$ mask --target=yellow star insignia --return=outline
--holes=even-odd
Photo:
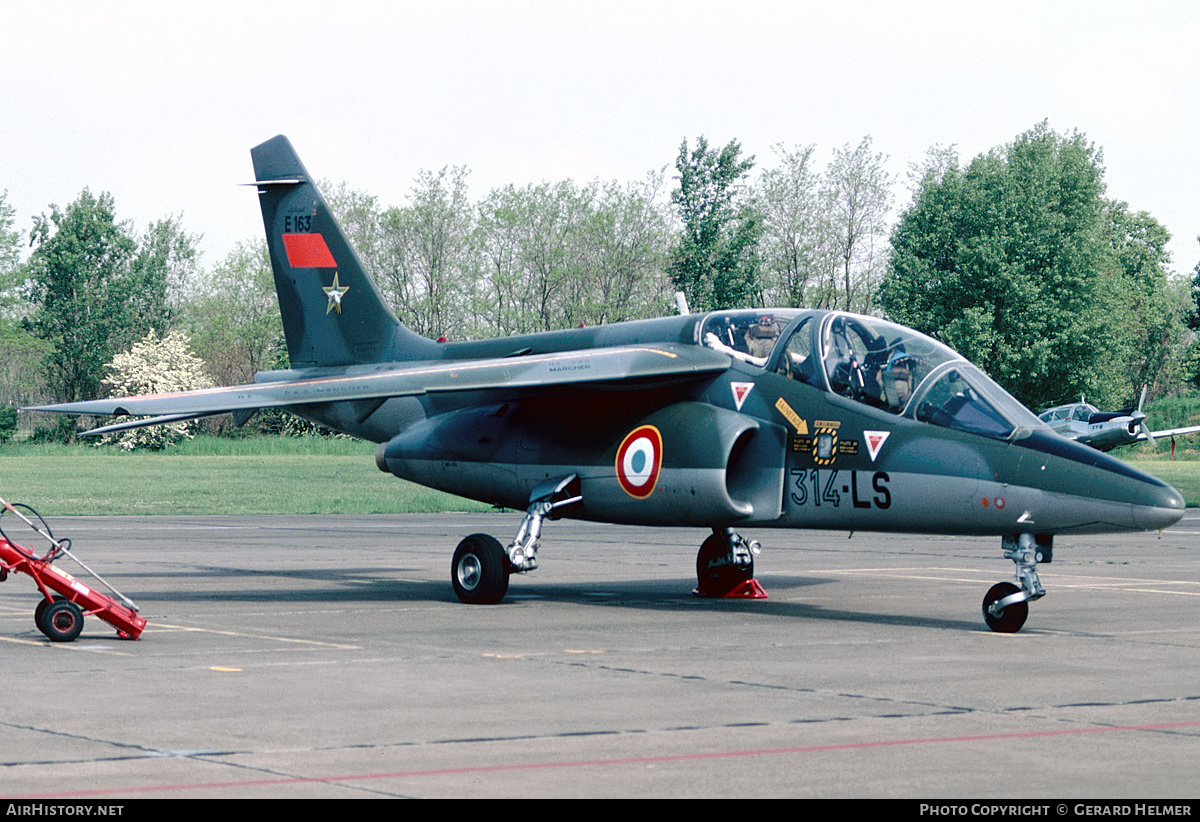
[[[339,285],[339,275],[336,270],[331,287],[323,287],[323,291],[328,296],[327,314],[336,310],[337,313],[342,313],[341,299],[344,294],[350,289]]]

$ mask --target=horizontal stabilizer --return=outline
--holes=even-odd
[[[99,436],[110,433],[155,425],[187,421],[216,415],[227,412],[222,410],[191,414],[179,414],[165,415],[126,421],[103,426],[83,432],[78,436]]]

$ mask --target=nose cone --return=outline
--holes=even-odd
[[[1068,440],[1052,433],[1037,432],[1018,444],[1030,449],[1026,454],[1035,458],[1022,460],[1023,477],[1028,484],[1048,492],[1064,504],[1052,516],[1043,511],[1043,519],[1076,524],[1067,526],[1064,530],[1090,531],[1096,533],[1129,530],[1157,530],[1176,524],[1184,515],[1186,504],[1182,494],[1166,483],[1117,459],[1088,446]]]
[[[1132,504],[1133,517],[1136,527],[1146,530],[1156,530],[1165,528],[1175,524],[1181,520],[1185,513],[1186,503],[1181,493],[1169,485],[1159,482],[1157,486],[1148,484],[1140,499]]]

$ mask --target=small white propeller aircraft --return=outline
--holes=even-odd
[[[1045,411],[1038,417],[1060,436],[1086,444],[1103,451],[1142,441],[1149,441],[1152,445],[1156,439],[1200,432],[1200,425],[1156,431],[1151,431],[1145,421],[1146,415],[1142,409],[1147,394],[1144,386],[1136,409],[1124,409],[1112,412],[1103,412],[1081,398],[1079,402],[1057,406]]]

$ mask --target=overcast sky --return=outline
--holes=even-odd
[[[71,203],[85,187],[114,194],[118,214],[141,230],[160,217],[182,213],[185,230],[202,235],[203,266],[215,264],[239,241],[263,236],[252,180],[249,148],[281,132],[288,135],[311,173],[376,195],[386,205],[402,205],[419,170],[466,165],[475,199],[497,186],[564,179],[633,181],[674,162],[681,140],[704,134],[712,145],[735,139],[764,166],[774,165],[773,145],[817,145],[822,168],[832,149],[870,136],[899,179],[897,206],[907,203],[907,170],[931,145],[956,145],[963,161],[1009,141],[1044,119],[1060,134],[1078,130],[1103,149],[1108,195],[1150,213],[1171,231],[1174,269],[1188,273],[1200,258],[1200,3],[1167,1],[979,2],[928,0],[799,2],[512,0],[412,2],[259,2],[0,2],[0,185],[26,233],[34,215]]]

